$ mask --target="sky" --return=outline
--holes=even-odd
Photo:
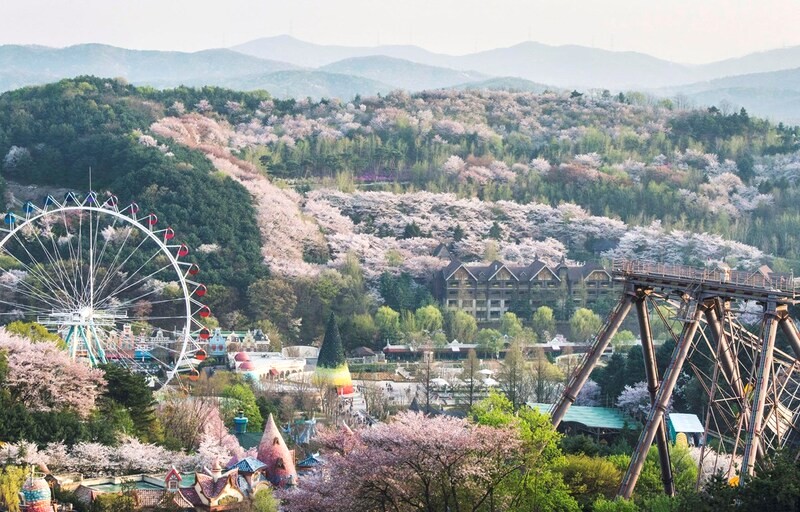
[[[574,44],[614,50],[631,50],[682,63],[704,63],[780,47],[800,45],[800,2],[793,0],[278,0],[0,0],[0,44],[35,44],[58,47],[90,42],[108,44],[125,48],[190,51],[231,46],[257,38],[285,34],[314,43],[362,46],[381,44],[414,44],[439,53],[461,54],[511,45],[530,40],[553,45]]]

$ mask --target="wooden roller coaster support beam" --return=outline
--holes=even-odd
[[[777,313],[780,326],[793,350],[796,359],[800,360],[800,335],[794,322],[789,315],[786,306],[782,305],[777,308]]]
[[[726,317],[730,305],[722,299],[717,296],[714,300],[714,306],[705,310],[706,321],[711,328],[712,338],[720,346],[719,355],[721,362],[721,368],[735,395],[740,407],[745,430],[748,430],[750,418],[750,405],[746,398],[738,360],[738,356],[729,338],[725,332],[722,319]],[[757,454],[760,458],[763,454],[763,448],[759,445]]]
[[[688,354],[699,325],[700,318],[703,309],[699,303],[691,319],[684,323],[681,336],[672,355],[670,363],[664,377],[662,385],[657,392],[655,402],[651,408],[645,427],[641,434],[627,471],[623,479],[618,495],[626,499],[630,498],[640,475],[649,449],[652,444],[658,428],[663,423],[668,403]]]
[[[631,308],[635,295],[629,288],[622,296],[614,309],[607,319],[606,322],[586,356],[582,364],[570,380],[552,411],[551,418],[553,426],[558,426],[569,408],[573,403],[594,368],[613,337],[617,332]]]
[[[721,362],[721,368],[735,395],[740,407],[742,420],[745,431],[749,431],[750,413],[750,406],[745,395],[737,353],[732,344],[730,338],[726,333],[722,319],[728,318],[730,302],[716,296],[714,306],[706,310],[705,314],[708,324],[711,328],[712,337],[717,344],[721,346],[719,352],[719,358]],[[764,455],[763,447],[759,445],[756,454],[758,458]]]
[[[744,394],[744,389],[738,365],[738,357],[734,357],[735,353],[729,340],[725,333],[722,321],[725,316],[726,307],[721,298],[715,298],[713,307],[706,309],[705,314],[707,322],[711,329],[712,336],[714,340],[720,348],[719,352],[722,365],[722,369],[735,394],[741,405],[745,405]]]
[[[647,304],[647,297],[650,291],[639,287],[636,291],[637,295],[635,302],[639,324],[641,341],[648,388],[652,408],[660,385],[658,372]],[[675,490],[666,431],[664,419],[657,426],[656,438],[661,470],[661,476],[665,494],[669,496],[674,496]]]
[[[778,324],[778,319],[775,302],[771,301],[766,304],[763,319],[762,344],[757,371],[755,387],[749,427],[741,465],[743,474],[752,476],[757,452],[761,444],[766,396],[769,391],[770,377],[773,360],[774,346]],[[740,484],[746,479],[742,478]]]

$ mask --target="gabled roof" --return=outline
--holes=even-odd
[[[206,473],[196,472],[196,485],[198,485],[206,497],[211,500],[221,495],[225,490],[228,485],[232,485],[236,486],[236,482],[238,477],[238,470],[234,468],[215,480],[214,477]]]
[[[611,277],[611,275],[605,268],[598,264],[592,263],[587,263],[580,267],[582,275],[584,279],[589,276],[592,272],[598,271],[602,272]]]
[[[134,491],[137,506],[143,508],[150,508],[157,507],[161,502],[164,497],[165,491],[164,489],[135,489]]]
[[[490,269],[491,275],[486,279],[489,280],[493,279],[504,267],[514,278],[514,279],[519,280],[519,279],[506,265],[499,261],[495,260],[490,264],[488,268]]]
[[[320,458],[318,453],[313,455],[313,453],[304,459],[298,462],[297,466],[306,467],[317,466],[324,463],[323,459]]]
[[[376,356],[375,352],[371,349],[364,346],[355,348],[352,353],[353,357],[365,357]]]
[[[183,479],[180,473],[175,467],[174,465],[173,465],[169,472],[166,474],[165,479],[164,477],[165,482],[171,478],[176,478],[179,482],[183,480]]]
[[[228,469],[237,469],[241,473],[245,474],[249,474],[254,473],[265,466],[265,464],[257,459],[252,457],[247,457],[228,467]]]
[[[447,258],[452,259],[452,254],[444,243],[440,243],[432,252],[431,255],[436,257]]]
[[[569,282],[576,283],[583,281],[594,272],[601,272],[611,279],[611,274],[601,265],[594,263],[570,266],[563,258],[556,267],[551,267],[542,261],[537,259],[526,267],[506,265],[499,261],[494,261],[487,265],[467,265],[457,260],[453,260],[442,270],[445,280],[449,280],[459,268],[464,268],[472,278],[481,283],[485,283],[491,280],[504,268],[518,281],[531,281],[545,269],[559,282],[563,280],[562,271],[566,271],[566,277]]]
[[[527,280],[532,280],[542,272],[542,270],[547,270],[556,280],[560,281],[560,279],[557,274],[557,273],[552,270],[543,262],[537,259],[528,267],[528,272],[530,275]]]
[[[475,274],[471,271],[469,267],[465,266],[460,260],[454,259],[447,265],[443,271],[445,279],[449,279],[459,268],[463,267],[467,272],[473,279],[477,279]]]
[[[175,499],[176,503],[180,506],[184,506],[188,504],[187,508],[192,508],[196,506],[202,505],[202,501],[197,493],[193,487],[188,488],[180,488],[176,494],[179,494],[183,499],[183,503],[177,499]]]

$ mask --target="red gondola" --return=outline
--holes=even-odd
[[[151,213],[151,214],[148,215],[148,219],[147,222],[149,226],[154,226],[158,221],[158,219],[156,215]]]
[[[198,313],[200,317],[204,318],[208,318],[211,314],[210,309],[209,307],[204,305],[199,309]]]
[[[189,269],[188,272],[188,274],[194,276],[198,274],[200,270],[199,266],[196,264],[192,264]]]
[[[171,240],[175,237],[175,233],[174,230],[170,227],[168,227],[165,231],[164,236],[164,240],[167,241]]]
[[[179,248],[177,253],[178,257],[184,257],[188,255],[189,253],[189,249],[185,244],[181,244],[180,248]]]
[[[205,328],[200,329],[198,336],[200,339],[205,340],[209,339],[210,335],[210,333],[209,329]]]
[[[201,285],[198,285],[194,292],[195,296],[201,297],[205,296],[207,292],[207,287],[203,284],[199,284]]]
[[[133,202],[130,205],[130,210],[132,214],[135,214],[139,212],[140,210],[139,206],[137,203]]]
[[[188,380],[193,381],[198,381],[200,376],[199,371],[195,369],[192,369],[188,374],[187,376]]]
[[[195,353],[194,358],[200,361],[202,361],[206,359],[207,355],[205,351],[205,350],[200,349]]]

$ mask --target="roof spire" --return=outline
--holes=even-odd
[[[266,465],[266,471],[268,479],[276,486],[286,486],[296,484],[297,476],[293,455],[285,443],[280,431],[275,422],[272,414],[270,414],[267,421],[264,432],[258,447],[258,460]]]

